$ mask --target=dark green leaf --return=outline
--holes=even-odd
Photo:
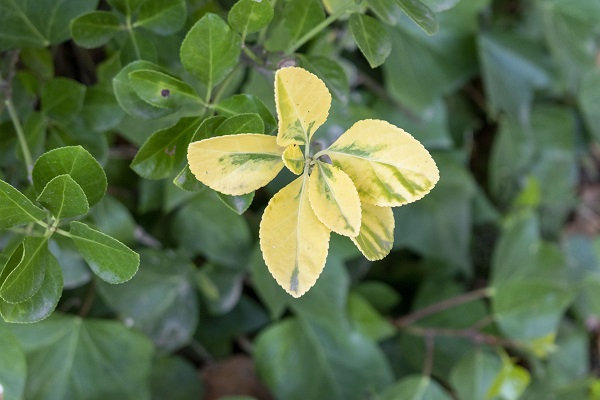
[[[268,25],[272,19],[274,14],[273,7],[269,1],[243,0],[239,0],[230,10],[228,14],[228,21],[233,29],[242,34],[244,38],[247,34],[257,32]]]
[[[242,272],[209,264],[205,264],[196,275],[197,286],[204,297],[206,303],[211,314],[218,315],[225,314],[231,311],[238,303],[241,297],[244,274]]]
[[[231,30],[227,24],[217,15],[209,13],[195,23],[186,36],[181,46],[181,60],[185,68],[196,77],[210,89],[222,81],[229,72],[237,65],[241,49],[241,41],[239,35]]]
[[[130,211],[125,204],[113,197],[109,195],[103,198],[91,211],[91,216],[97,228],[104,233],[120,241],[126,245],[131,245],[135,243],[135,231],[138,227],[136,222]]]
[[[82,108],[85,96],[85,86],[73,80],[59,77],[49,81],[42,87],[41,94],[41,108],[43,113],[50,118],[61,121],[65,121],[76,116]]]
[[[246,133],[253,133],[260,134],[264,133],[264,124],[260,116],[254,113],[248,113],[246,114],[240,114],[228,118],[222,123],[219,126],[214,134],[215,136],[232,135]]]
[[[389,35],[385,28],[378,20],[363,14],[352,14],[350,18],[350,28],[353,36],[359,48],[369,63],[371,68],[375,68],[383,63],[390,54],[392,47]]]
[[[255,195],[255,191],[244,195],[231,196],[233,195],[227,195],[217,192],[218,197],[222,200],[225,205],[235,212],[240,215],[244,213],[251,205]]]
[[[35,237],[26,237],[22,244],[13,252],[1,273],[0,278],[0,297],[5,301],[11,303],[20,303],[30,298],[36,294],[42,285],[46,272],[49,256],[46,237]]]
[[[46,48],[27,48],[21,50],[19,57],[21,62],[37,77],[43,80],[50,80],[54,75],[54,66],[50,49]]]
[[[169,357],[161,357],[153,362],[150,379],[151,395],[152,400],[176,399],[179,400],[196,400],[203,397],[203,386],[200,377],[196,368],[183,358],[175,356]]]
[[[253,286],[257,293],[258,297],[266,307],[272,320],[276,320],[281,318],[288,305],[289,299],[289,294],[280,286],[279,286],[270,273],[265,263],[259,246],[257,245],[252,252],[250,259],[251,277]]]
[[[299,54],[298,57],[300,59],[302,67],[313,73],[322,79],[335,98],[346,104],[349,98],[349,83],[345,72],[341,65],[336,61],[327,57],[305,55]]]
[[[92,278],[93,274],[79,253],[74,243],[66,237],[59,235],[53,235],[49,242],[49,250],[58,261],[62,271],[62,275],[65,289],[72,289],[83,285],[89,282]]]
[[[140,26],[150,30],[160,35],[170,35],[180,30],[183,26],[186,20],[187,12],[187,8],[185,0],[146,0],[141,7],[136,21],[134,27]]]
[[[452,398],[438,383],[427,376],[421,375],[414,375],[405,377],[382,393],[381,400],[411,399],[412,400],[451,400]]]
[[[464,356],[453,368],[450,375],[450,381],[460,397],[461,400],[480,400],[485,399],[491,385],[501,368],[501,363],[498,357],[480,349]]]
[[[59,148],[49,151],[41,156],[35,163],[32,173],[33,184],[37,192],[41,193],[49,182],[59,175],[68,174],[83,190],[90,206],[94,205],[103,197],[107,187],[107,182],[105,172],[100,165],[87,150],[80,146],[68,146]]]
[[[380,314],[375,310],[371,304],[358,294],[351,293],[348,299],[348,309],[349,317],[354,329],[364,336],[374,341],[381,341],[390,337],[396,333],[396,328]]]
[[[71,238],[75,243],[82,256],[96,275],[107,282],[115,284],[127,281],[133,277],[137,271],[140,261],[139,255],[117,240],[91,228],[85,224],[77,221],[71,221],[69,234]]]
[[[584,116],[586,124],[588,129],[595,139],[596,141],[600,141],[600,71],[596,70],[591,71],[585,75],[581,83],[581,87],[578,100]]]
[[[389,25],[395,25],[397,21],[397,17],[399,13],[399,8],[397,0],[367,0],[369,7],[376,16],[383,22]]]
[[[273,115],[261,100],[256,96],[249,94],[238,94],[222,101],[215,105],[215,110],[225,117],[231,117],[239,114],[250,113],[256,113],[262,118],[265,128],[263,133],[270,134],[278,127],[276,121]],[[211,132],[207,133],[203,138],[213,137],[216,128]]]
[[[111,85],[107,84],[101,84],[90,87],[86,90],[86,96],[82,112],[85,122],[96,132],[104,132],[113,128],[119,123],[125,114],[124,110],[119,105],[116,99]]]
[[[270,51],[280,51],[285,50],[294,45],[306,34],[325,19],[325,13],[319,0],[287,0],[284,6],[283,15],[275,18],[278,23],[270,32],[267,40],[264,46]]]
[[[200,124],[200,118],[183,118],[178,123],[171,127],[154,133],[139,150],[131,164],[131,168],[141,176],[147,179],[162,179],[173,175],[177,170],[181,169],[186,160],[187,151],[187,147]]]
[[[51,254],[47,254],[47,266],[41,287],[32,297],[22,302],[12,304],[0,299],[0,313],[5,321],[13,323],[28,323],[37,322],[49,316],[55,309],[61,296],[63,287],[63,281],[61,269],[59,264],[55,257]]]
[[[401,9],[422,29],[429,35],[433,35],[438,31],[439,25],[437,17],[429,7],[420,0],[396,0]]]
[[[130,63],[140,60],[145,60],[152,63],[156,63],[158,60],[158,51],[155,43],[156,39],[152,41],[146,32],[140,32],[140,30],[132,30],[125,41],[121,48],[120,55],[120,60],[122,65],[127,65]]]
[[[139,97],[153,106],[161,108],[180,108],[186,105],[191,105],[196,104],[197,107],[202,104],[193,88],[182,81],[157,71],[149,70],[137,70],[129,73],[129,80],[133,88]]]
[[[401,299],[400,295],[391,287],[387,283],[376,281],[363,281],[353,289],[372,305],[376,310],[385,315],[389,313],[392,309],[400,303]]]
[[[112,7],[116,9],[124,15],[130,17],[133,15],[146,0],[107,0],[107,3]]]
[[[0,229],[4,229],[35,221],[41,220],[46,217],[46,212],[33,204],[28,198],[16,189],[4,181],[0,180],[0,208],[2,211],[0,214]]]
[[[74,41],[80,46],[86,48],[94,48],[99,47],[105,44],[113,37],[115,33],[123,29],[117,16],[111,12],[101,11],[94,12],[82,15],[71,21],[71,33]]]
[[[64,174],[55,177],[48,182],[36,200],[51,212],[56,219],[68,218],[86,214],[89,210],[89,205],[84,191],[70,175]]]
[[[27,366],[24,352],[17,338],[9,329],[6,325],[0,322],[0,382],[2,382],[2,391],[0,391],[6,400],[17,399],[22,399],[24,393],[27,374]]]

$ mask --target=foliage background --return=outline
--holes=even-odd
[[[97,0],[26,1],[0,0],[1,97],[0,132],[0,177],[34,201],[39,193],[24,148],[28,148],[33,162],[51,149],[81,145],[99,162],[107,175],[108,191],[96,205],[60,222],[59,228],[91,226],[140,253],[140,268],[132,280],[116,286],[98,278],[104,271],[121,271],[127,263],[106,263],[104,254],[91,253],[54,233],[47,243],[58,263],[39,296],[12,309],[2,288],[0,310],[5,320],[35,321],[35,310],[55,311],[47,318],[31,324],[0,322],[0,382],[4,399],[184,399],[242,395],[262,399],[599,399],[600,207],[598,180],[600,125],[600,3],[596,0],[334,0],[222,1]],[[290,177],[284,176],[250,198],[219,198],[214,192],[175,178],[185,166],[185,148],[199,125],[211,116],[198,135],[214,135],[225,122],[227,133],[248,127],[269,135],[275,128],[272,82],[274,69],[285,64],[298,64],[322,77],[335,97],[330,116],[320,133],[326,143],[361,118],[386,119],[413,134],[434,154],[442,179],[424,200],[397,209],[394,252],[381,262],[367,262],[347,240],[333,236],[327,266],[314,287],[299,300],[286,295],[267,272],[257,245],[258,221],[267,201]],[[0,284],[5,280],[14,249],[39,233],[32,223],[17,228],[7,222],[13,210],[0,216]],[[178,52],[189,29],[204,17],[204,26],[222,30],[217,37],[197,28],[190,52]],[[92,164],[73,167],[85,178],[63,178],[73,194],[91,176]],[[171,84],[172,104],[157,96],[157,76]],[[101,264],[93,274],[81,256]],[[203,67],[206,54],[215,54],[217,63]],[[200,71],[185,70],[186,56]],[[80,17],[97,9],[102,13]]]

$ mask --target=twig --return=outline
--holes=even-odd
[[[427,333],[424,336],[426,348],[426,352],[424,364],[423,369],[423,376],[430,376],[432,372],[434,356],[435,345],[434,340],[434,335]]]
[[[93,281],[91,281],[81,307],[78,314],[81,318],[87,316],[94,302],[96,294],[96,290],[95,285]]]
[[[522,349],[523,347],[520,343],[493,335],[484,333],[472,328],[461,329],[441,328],[424,328],[411,326],[406,329],[407,332],[418,336],[429,337],[444,336],[465,338],[479,344],[485,344],[495,346],[500,346],[517,349]]]

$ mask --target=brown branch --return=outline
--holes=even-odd
[[[443,328],[432,328],[410,327],[405,331],[418,336],[422,336],[426,338],[439,336],[458,337],[467,339],[479,344],[485,344],[493,346],[500,346],[517,349],[522,349],[523,345],[517,342],[494,335],[484,333],[472,328],[461,329]]]

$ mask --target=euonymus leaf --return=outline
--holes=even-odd
[[[308,32],[324,20],[325,14],[320,0],[287,0],[284,6],[283,18],[278,21],[278,25],[270,32],[269,37],[265,44],[266,48],[270,51],[290,50],[292,46],[296,46],[299,40],[305,36]]]
[[[69,146],[51,150],[41,156],[36,162],[32,172],[32,176],[34,187],[38,193],[41,193],[49,182],[56,177],[60,175],[67,174],[81,187],[87,198],[90,207],[95,204],[104,196],[107,186],[107,180],[104,171],[100,165],[89,152],[80,146]]]
[[[161,108],[179,108],[189,104],[197,103],[200,101],[194,89],[184,82],[178,79],[158,71],[150,70],[136,70],[129,73],[129,81],[136,94],[142,99],[153,106]]]
[[[501,353],[502,363],[502,367],[492,382],[486,394],[485,400],[500,398],[510,400],[515,400],[519,399],[529,384],[531,377],[528,371],[524,368],[518,365],[514,364],[508,355]]]
[[[277,126],[277,123],[271,112],[259,98],[251,94],[238,94],[222,101],[215,105],[215,110],[222,115],[229,117],[244,113],[256,113],[262,118],[265,128],[264,133],[269,134],[274,131]]]
[[[0,276],[0,297],[5,301],[11,303],[17,303],[22,302],[30,298],[39,290],[42,285],[47,266],[49,254],[47,244],[47,238],[30,236],[25,239],[22,244],[17,247],[10,257],[3,270]]]
[[[396,0],[398,4],[405,13],[420,27],[427,33],[431,35],[435,34],[439,27],[439,25],[436,14],[426,5],[421,0]]]
[[[26,223],[41,220],[47,215],[43,210],[36,206],[23,194],[6,182],[0,180],[0,211],[0,229],[5,229]]]
[[[301,296],[313,286],[323,269],[327,257],[330,233],[329,229],[319,221],[309,203],[306,178],[301,176],[280,191],[271,198],[263,215],[260,226],[260,245],[265,262],[276,281],[289,293],[295,297]]]
[[[495,355],[478,348],[477,350],[464,356],[460,361],[455,364],[450,373],[450,381],[453,385],[461,399],[470,400],[485,399],[490,386],[497,375],[501,368],[500,359]]]
[[[332,165],[319,161],[317,161],[313,168],[308,185],[310,205],[320,221],[331,230],[339,234],[353,237],[358,235],[361,224],[361,209],[360,200],[356,189],[351,179],[340,169]]]
[[[214,136],[219,136],[241,134],[247,134],[251,133],[260,134],[264,133],[264,123],[258,114],[252,113],[243,113],[230,117],[221,124],[219,126],[213,133]]]
[[[275,99],[279,121],[277,139],[277,145],[285,147],[292,144],[307,144],[318,127],[322,125],[327,118],[331,102],[331,96],[324,83],[315,75],[301,68],[290,67],[279,69],[275,74]]]
[[[397,21],[398,11],[399,8],[397,0],[367,0],[367,3],[372,12],[376,15],[379,20],[389,25],[395,25]]]
[[[250,206],[255,196],[255,192],[251,192],[247,194],[241,195],[237,195],[233,196],[231,195],[227,195],[217,192],[218,196],[224,204],[239,215],[243,214]]]
[[[352,14],[350,18],[350,28],[353,36],[360,50],[370,64],[371,68],[375,68],[383,63],[389,55],[391,51],[391,43],[390,38],[383,24],[371,17],[361,14]]]
[[[303,172],[305,164],[304,156],[300,148],[297,144],[293,144],[288,146],[287,147],[282,154],[282,158],[285,166],[292,172],[297,175],[299,175]]]
[[[80,111],[83,106],[86,90],[85,86],[73,80],[59,77],[46,82],[42,87],[41,92],[41,108],[43,113],[50,118],[61,121],[66,121],[76,116]]]
[[[361,203],[361,212],[362,210],[360,231],[357,236],[351,238],[353,242],[368,260],[373,261],[382,259],[389,254],[393,247],[395,222],[393,213],[391,207],[381,207],[365,203]]]
[[[79,46],[87,48],[94,48],[99,47],[105,44],[112,38],[114,34],[122,29],[118,16],[113,13],[105,11],[94,11],[80,16],[71,21],[70,27],[73,39]]]
[[[380,206],[398,206],[418,200],[427,194],[439,180],[439,172],[432,157],[422,145],[409,134],[397,127],[381,120],[363,120],[356,123],[327,149],[322,152],[330,156],[334,164],[340,168],[350,176],[357,188],[361,201]]]
[[[119,11],[119,12],[127,17],[131,17],[139,8],[146,0],[107,0],[107,3],[113,8]]]
[[[268,25],[272,19],[274,14],[273,8],[270,1],[240,0],[230,9],[228,16],[228,21],[232,28],[244,36],[250,33],[257,32]]]
[[[138,269],[139,263],[139,255],[117,240],[91,228],[85,224],[77,221],[71,221],[70,236],[83,257],[95,274],[105,281],[114,284],[121,283],[131,279]]]
[[[17,338],[9,329],[7,325],[0,323],[0,382],[2,382],[4,399],[8,400],[13,399],[22,399],[24,394],[26,378],[27,378],[27,367],[25,355],[21,346]]]
[[[181,60],[185,68],[202,82],[210,89],[222,81],[238,62],[241,49],[241,41],[239,35],[231,30],[227,24],[218,16],[208,12],[190,29],[181,46]]]
[[[322,79],[328,88],[332,92],[333,96],[345,104],[348,100],[349,94],[349,82],[345,71],[338,61],[324,56],[306,55],[299,54],[298,57],[303,67],[317,76]]]
[[[592,70],[583,77],[581,84],[581,87],[578,100],[586,123],[589,130],[598,142],[600,139],[600,71],[596,70]]]
[[[283,149],[277,146],[275,137],[257,134],[243,134],[215,137],[191,143],[188,148],[188,160],[191,172],[195,175],[198,180],[215,190],[225,194],[238,195],[249,193],[265,185],[273,179],[283,167],[283,163],[281,157]]]
[[[56,259],[52,254],[47,253],[47,268],[40,288],[33,296],[22,302],[12,304],[0,299],[0,313],[5,321],[13,323],[30,323],[39,321],[49,316],[54,310],[61,296],[63,287],[63,281],[61,267]]]
[[[67,218],[86,214],[89,210],[89,206],[88,201],[84,192],[80,185],[68,174],[64,174],[55,177],[48,182],[36,200],[50,211],[57,219]]]
[[[183,26],[186,20],[187,12],[187,8],[185,0],[147,0],[142,4],[134,26],[141,26],[150,30],[160,35],[167,35],[172,34],[180,30]]]
[[[411,376],[406,376],[394,385],[386,389],[381,396],[381,400],[395,400],[400,399],[423,400],[452,400],[451,396],[445,392],[443,388],[434,380],[430,377],[422,375],[422,376],[413,375]]]

